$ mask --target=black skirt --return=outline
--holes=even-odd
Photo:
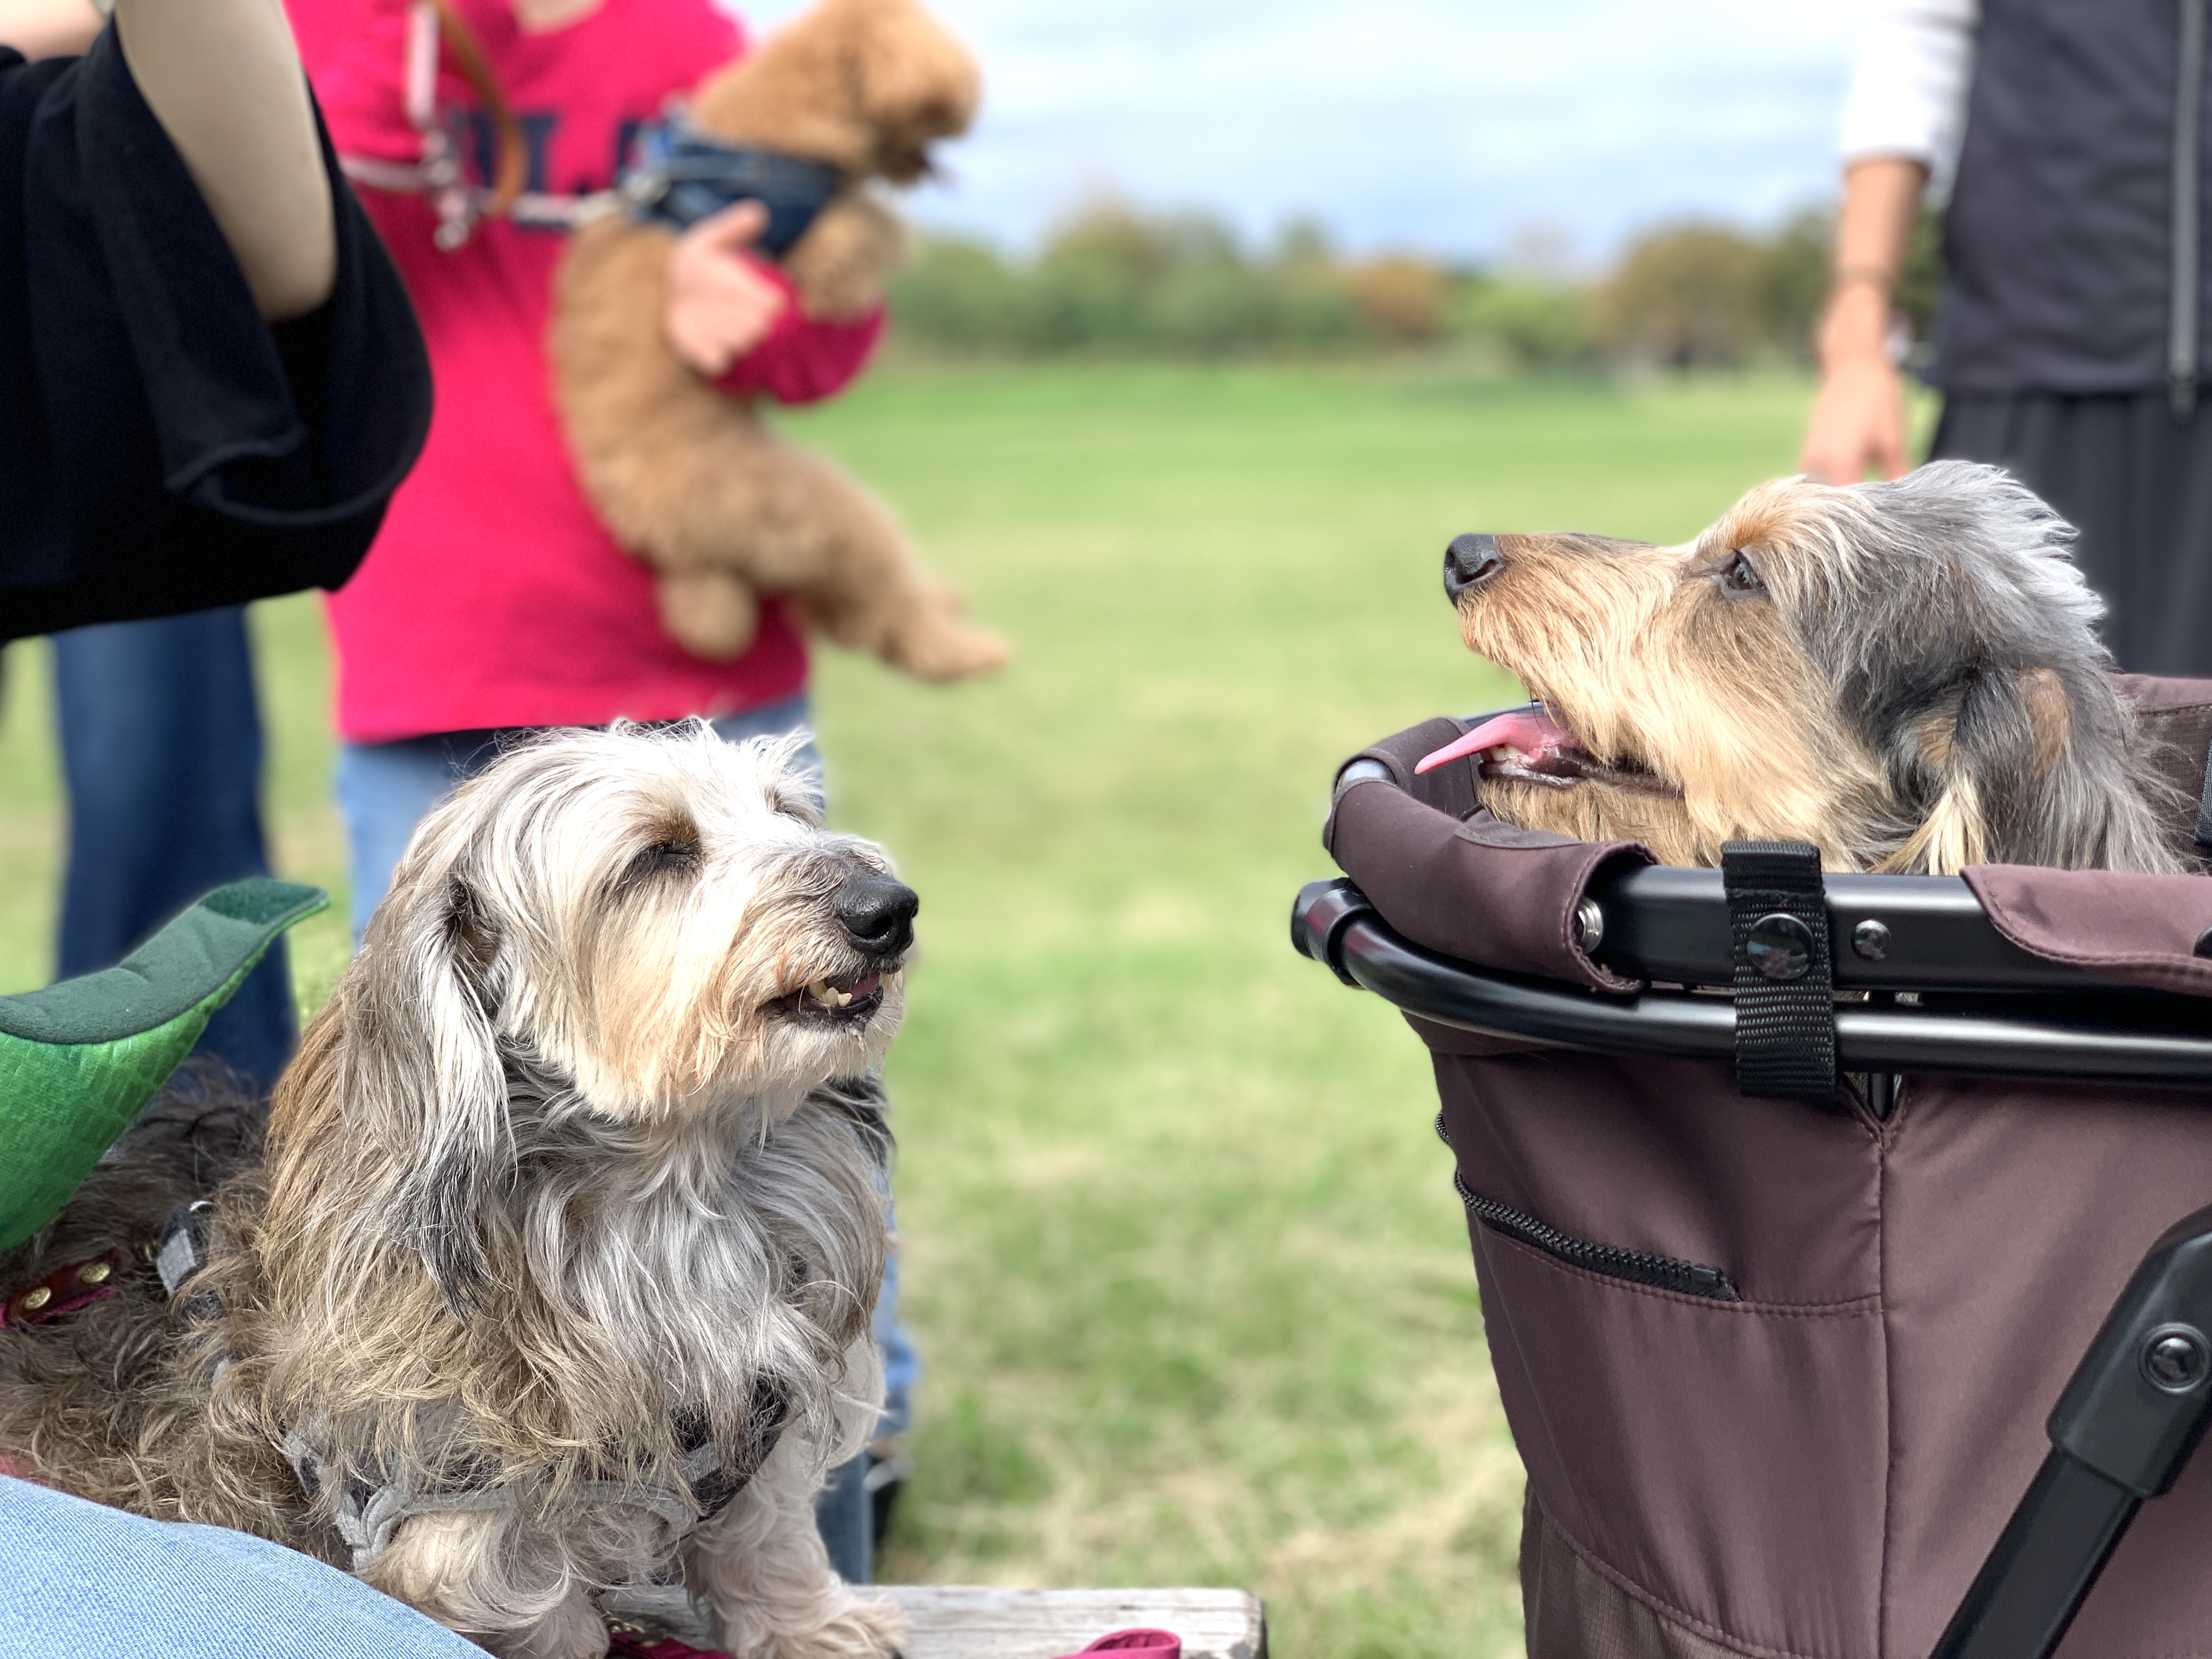
[[[2037,393],[1952,397],[1946,402],[1929,459],[1960,459],[2002,465],[2047,501],[2081,532],[2075,556],[2087,580],[2110,607],[2101,633],[2124,671],[2148,674],[2212,678],[2212,403],[2185,424],[2175,422],[2164,389],[2134,393],[2074,396]]]

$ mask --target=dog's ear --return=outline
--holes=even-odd
[[[417,1254],[448,1308],[465,1322],[479,1304],[490,1273],[484,1243],[485,1209],[512,1169],[503,1065],[495,1038],[497,940],[489,920],[463,874],[421,866],[404,869],[375,915],[345,988],[347,1024],[338,1073],[342,1103],[349,1123],[377,1141],[390,1171],[383,1224]]]
[[[1923,815],[1919,828],[1886,868],[1947,876],[1978,862],[2063,862],[2063,849],[2106,838],[2092,820],[2100,810],[2092,791],[2078,787],[2082,768],[2075,754],[2077,725],[2094,714],[2078,714],[2067,680],[2053,668],[1971,668],[1913,723],[1906,766],[1915,785],[1905,793]]]

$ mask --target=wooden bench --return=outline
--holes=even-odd
[[[1049,1659],[1074,1653],[1109,1632],[1132,1627],[1158,1627],[1182,1636],[1184,1659],[1267,1659],[1263,1604],[1249,1591],[1215,1589],[1030,1589],[988,1586],[872,1586],[863,1594],[901,1609],[909,1623],[912,1636],[902,1650],[903,1659]],[[704,1646],[712,1635],[681,1589],[613,1592],[601,1599],[609,1613],[646,1630]]]

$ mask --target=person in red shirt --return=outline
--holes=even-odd
[[[339,798],[351,841],[352,918],[358,935],[420,818],[457,783],[490,761],[504,736],[538,728],[704,716],[728,738],[802,731],[808,723],[806,644],[794,605],[769,598],[752,647],[727,664],[692,658],[660,629],[649,569],[621,551],[583,496],[556,416],[546,347],[552,283],[574,204],[613,185],[638,128],[746,48],[740,25],[708,0],[453,0],[526,147],[522,191],[510,214],[475,222],[456,246],[434,194],[421,189],[426,131],[448,133],[471,180],[488,188],[498,173],[493,113],[448,49],[431,85],[424,76],[435,17],[419,0],[286,0],[336,148],[399,269],[420,318],[436,382],[436,404],[427,446],[360,573],[328,603],[338,668]],[[843,325],[808,318],[781,270],[748,250],[766,223],[759,204],[743,202],[684,232],[670,253],[665,326],[671,343],[694,370],[730,392],[802,404],[838,392],[865,364],[882,329],[880,313]],[[867,1577],[870,1516],[860,1459],[838,1472],[819,1510],[833,1564],[855,1582]],[[892,1334],[889,1302],[877,1311],[879,1334]]]
[[[560,208],[611,185],[637,129],[746,46],[740,25],[707,0],[457,0],[526,143],[526,172],[516,215],[479,222],[458,248],[440,246],[438,210],[428,195],[405,186],[423,151],[422,111],[409,109],[410,0],[289,0],[295,28],[334,142],[405,280],[428,340],[438,392],[429,441],[362,571],[328,605],[338,665],[339,793],[351,841],[354,923],[363,926],[415,824],[444,792],[488,759],[505,731],[704,715],[730,737],[797,730],[806,725],[807,653],[799,620],[788,601],[767,600],[754,645],[732,663],[689,656],[659,625],[649,570],[618,548],[583,496],[555,411],[545,346],[553,274],[564,248]],[[835,393],[862,368],[882,328],[880,313],[843,325],[807,318],[781,270],[746,249],[763,222],[760,209],[744,203],[686,232],[672,252],[666,331],[691,367],[732,392],[801,403]],[[458,136],[461,161],[486,185],[493,170],[489,112],[447,52],[435,82],[434,123]]]

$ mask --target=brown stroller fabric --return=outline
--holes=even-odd
[[[2043,1422],[2110,1304],[2154,1239],[2212,1198],[2212,1091],[1911,1075],[1886,1121],[1844,1089],[1831,1111],[1740,1095],[1726,1063],[1576,1054],[1408,1018],[1431,1050],[1502,1398],[1530,1481],[1522,1574],[1533,1659],[1922,1659],[1930,1650],[2047,1449]],[[1438,720],[1382,741],[1340,787],[1324,842],[1388,923],[1413,941],[1483,966],[1617,991],[1633,988],[1576,947],[1571,919],[1593,875],[1614,860],[1649,858],[1632,844],[1590,845],[1504,826],[1476,808],[1471,762],[1415,777],[1412,763],[1462,728]],[[2192,953],[2212,916],[2212,879],[1985,866],[1966,877],[2001,932],[2025,950],[2135,983],[2212,997],[2212,966]],[[2212,1456],[2202,1456],[2136,1519],[2059,1651],[2071,1659],[2179,1659],[2212,1655]],[[2212,739],[2212,683],[2125,679],[2193,811]]]

